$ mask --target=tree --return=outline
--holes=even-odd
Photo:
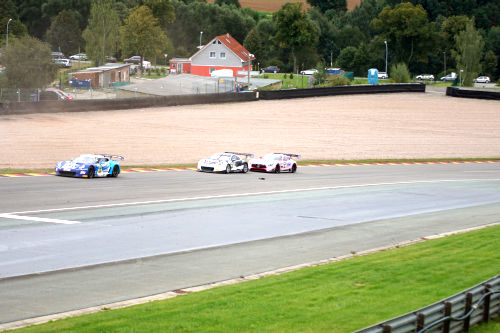
[[[213,2],[217,5],[226,5],[233,6],[237,8],[241,8],[241,6],[238,0],[216,0]]]
[[[114,0],[96,0],[92,5],[89,20],[89,24],[83,33],[83,37],[86,43],[86,48],[85,48],[88,58],[98,63],[105,63],[105,57],[114,54],[118,47],[120,39],[120,20],[118,14],[113,5],[114,4]]]
[[[351,71],[354,71],[355,65],[354,59],[356,54],[357,49],[353,46],[349,46],[343,49],[342,49],[336,61],[336,66],[343,69]]]
[[[394,82],[399,83],[406,83],[410,82],[410,73],[405,63],[398,63],[400,64],[392,65],[391,68],[390,72],[391,74],[391,78]]]
[[[484,42],[482,37],[474,27],[472,22],[466,25],[466,29],[458,34],[455,38],[456,44],[456,51],[451,52],[457,64],[457,70],[463,70],[462,79],[465,86],[472,86],[473,80],[481,73],[481,65],[480,61],[482,57]]]
[[[143,0],[145,1],[140,1],[139,5],[144,5],[148,6],[151,10],[153,14],[158,20],[159,25],[163,28],[166,28],[168,24],[174,23],[175,19],[175,11],[174,7],[169,0]]]
[[[346,12],[347,10],[347,1],[345,0],[307,0],[307,4],[308,3],[313,7],[317,7],[320,11],[324,13],[329,10],[333,10],[337,12]]]
[[[161,57],[168,45],[168,41],[167,37],[158,24],[158,19],[154,17],[150,8],[146,6],[141,6],[134,10],[125,21],[125,25],[121,27],[122,49],[123,53],[127,55],[137,55],[150,58]],[[142,61],[141,63],[141,70],[142,68]]]
[[[419,5],[415,6],[409,2],[397,4],[394,8],[387,6],[380,12],[377,18],[372,21],[372,26],[376,29],[382,32],[380,40],[387,40],[391,50],[390,54],[394,55],[396,62],[404,62],[409,66],[415,61],[427,62],[428,53],[435,49],[437,38],[433,24],[428,22],[426,11]]]
[[[81,31],[75,18],[71,15],[69,11],[63,10],[58,15],[52,22],[52,23],[46,34],[46,41],[52,46],[52,50],[59,50],[67,55],[77,53],[84,44]]]
[[[22,36],[26,34],[26,28],[23,23],[19,20],[17,12],[17,8],[14,3],[10,0],[4,0],[0,2],[0,36],[6,37],[7,24],[11,18],[12,20],[9,24],[9,38],[13,39],[17,36]],[[0,42],[0,45],[6,42],[6,39],[2,38]]]
[[[2,61],[5,65],[6,69],[7,82],[9,88],[41,88],[45,87],[53,81],[56,72],[56,68],[52,63],[51,50],[49,44],[32,37],[25,36],[8,43],[9,47],[5,49],[2,57]]]
[[[290,49],[293,61],[293,71],[296,72],[297,68],[297,53],[307,48],[315,48],[318,38],[317,33],[313,25],[302,10],[302,3],[286,3],[279,11],[273,14],[273,17],[276,22],[276,34],[274,37],[281,47]]]
[[[263,60],[263,44],[261,39],[258,33],[255,28],[251,30],[250,31],[243,42],[243,46],[251,53],[254,54],[255,58],[259,62]]]
[[[494,77],[497,69],[498,58],[497,57],[494,53],[494,52],[490,50],[485,53],[482,69],[483,67],[483,73],[491,77]]]

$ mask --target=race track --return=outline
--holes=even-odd
[[[193,171],[178,171],[122,174],[116,179],[75,179],[51,176],[0,179],[0,315],[1,323],[94,306],[237,277],[334,257],[431,235],[500,222],[500,163],[453,163],[424,165],[371,165],[302,167],[297,174],[206,174]]]

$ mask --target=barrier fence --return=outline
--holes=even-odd
[[[500,316],[500,275],[499,275],[460,293],[418,310],[386,321],[354,332],[355,333],[446,333],[468,332],[469,328],[482,322],[487,322],[494,317]]]
[[[234,92],[223,92],[208,94],[200,94],[144,97],[140,97],[105,99],[77,99],[62,101],[42,101],[33,103],[33,99],[24,102],[16,99],[7,101],[3,100],[0,104],[0,114],[20,114],[46,112],[44,113],[56,112],[79,111],[100,111],[137,108],[215,103],[265,100],[299,98],[354,94],[396,93],[397,92],[425,92],[425,85],[420,83],[415,83],[411,84],[362,85],[358,86],[345,86],[267,91],[232,93]]]

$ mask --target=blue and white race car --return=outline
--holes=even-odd
[[[223,172],[227,173],[236,172],[240,172],[244,173],[248,172],[248,166],[247,159],[253,157],[253,154],[246,153],[228,152],[214,154],[206,158],[202,159],[198,162],[197,169],[198,171],[209,172]]]
[[[85,154],[68,161],[60,161],[56,164],[55,171],[56,175],[63,176],[86,178],[103,177],[117,177],[121,171],[120,165],[118,160],[124,160],[123,156],[106,154]]]

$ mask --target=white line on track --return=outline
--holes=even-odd
[[[0,218],[12,219],[21,220],[31,221],[42,222],[50,223],[63,224],[76,224],[81,223],[76,221],[63,220],[48,218],[34,217],[26,216],[22,216],[6,213],[8,214],[0,214]]]
[[[70,207],[49,209],[18,212],[14,212],[2,214],[0,216],[4,215],[27,214],[78,210],[106,208],[125,206],[142,205],[164,203],[189,201],[213,199],[228,198],[250,196],[259,195],[278,194],[300,192],[353,188],[393,185],[414,184],[449,182],[464,182],[487,181],[500,181],[500,179],[493,178],[495,179],[460,179],[438,180],[408,181],[396,182],[374,183],[351,185],[345,185],[322,187],[295,189],[283,190],[259,192],[240,193],[230,194],[216,195],[193,197],[181,198],[165,199],[145,201],[130,202],[109,204],[82,206]]]

